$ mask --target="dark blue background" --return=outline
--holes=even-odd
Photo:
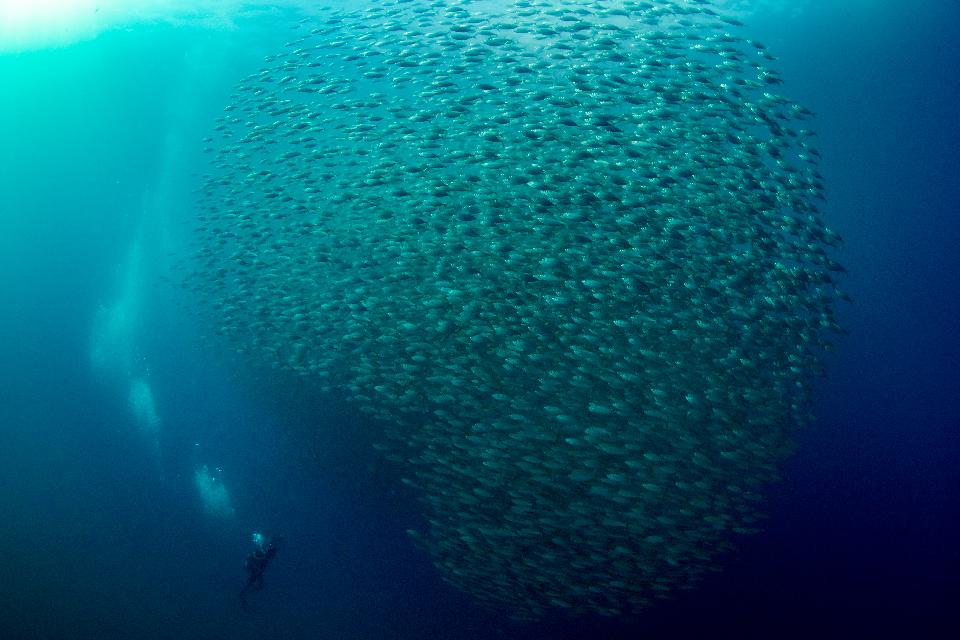
[[[788,94],[816,111],[831,224],[844,236],[845,287],[855,301],[839,309],[844,335],[817,385],[816,421],[798,434],[798,448],[771,494],[766,532],[750,538],[702,588],[632,620],[554,618],[528,626],[474,608],[468,597],[447,586],[402,532],[417,521],[415,503],[369,446],[377,429],[307,383],[255,368],[208,345],[171,273],[157,267],[145,284],[144,327],[136,336],[162,419],[160,461],[154,460],[127,412],[126,395],[91,374],[88,351],[94,310],[117,295],[115,280],[144,217],[162,208],[176,237],[189,233],[191,173],[204,170],[198,148],[234,84],[287,35],[261,25],[226,33],[159,27],[110,34],[65,49],[0,56],[0,638],[559,638],[728,636],[755,637],[950,637],[957,632],[960,459],[960,338],[960,215],[960,6],[940,0],[921,3],[817,3],[798,17],[754,15],[748,31],[778,54]],[[249,615],[240,614],[236,598],[252,529],[282,532],[288,539]],[[218,522],[203,514],[191,477],[198,464],[221,466],[238,514],[233,521]],[[314,447],[304,448],[303,432],[313,432]],[[156,250],[147,256],[159,264],[168,258]]]

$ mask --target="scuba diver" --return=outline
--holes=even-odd
[[[245,566],[248,576],[247,581],[240,593],[241,606],[246,612],[247,608],[247,596],[251,593],[261,590],[264,586],[264,573],[270,561],[274,558],[283,539],[279,537],[273,537],[268,541],[261,533],[253,533],[253,541],[257,548],[247,557]]]

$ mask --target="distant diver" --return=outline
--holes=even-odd
[[[264,573],[269,563],[275,556],[282,541],[281,537],[273,537],[268,541],[261,533],[253,533],[253,541],[256,546],[255,550],[247,557],[245,566],[248,576],[247,581],[240,593],[241,606],[246,612],[248,608],[247,598],[249,594],[261,590],[264,586]]]

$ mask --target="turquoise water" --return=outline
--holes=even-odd
[[[235,86],[287,42],[300,15],[293,8],[237,17],[231,27],[192,20],[127,21],[88,40],[0,55],[0,414],[0,525],[6,553],[0,568],[0,620],[10,638],[164,637],[622,637],[727,633],[786,635],[824,629],[929,636],[936,625],[952,624],[948,606],[955,595],[957,483],[956,267],[958,183],[955,63],[960,12],[955,3],[933,2],[920,9],[865,2],[803,5],[798,13],[760,4],[744,19],[747,36],[762,42],[777,56],[785,93],[812,110],[826,189],[825,218],[846,240],[838,256],[848,272],[841,284],[854,300],[837,311],[845,331],[815,385],[814,422],[799,431],[781,481],[767,490],[765,531],[744,539],[696,589],[630,617],[571,616],[552,609],[541,621],[519,622],[451,586],[404,532],[424,525],[416,494],[400,481],[405,469],[384,460],[372,446],[382,425],[362,417],[342,395],[228,349],[211,331],[204,303],[180,285],[204,236],[195,233],[199,185],[209,166],[204,147]],[[287,541],[246,614],[237,602],[252,531],[283,534]]]

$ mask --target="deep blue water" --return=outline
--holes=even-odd
[[[748,30],[778,55],[788,94],[814,110],[828,189],[827,219],[844,237],[845,288],[854,300],[839,309],[844,335],[817,384],[816,421],[802,430],[781,482],[771,489],[764,533],[749,538],[701,588],[630,620],[562,617],[522,624],[476,607],[468,596],[447,585],[403,532],[419,520],[415,503],[371,447],[375,427],[309,384],[228,355],[206,336],[178,282],[177,258],[190,238],[194,174],[205,170],[200,145],[235,84],[288,37],[285,19],[241,20],[237,29],[155,25],[113,31],[61,48],[0,55],[0,581],[0,638],[478,638],[729,637],[949,637],[958,632],[960,509],[960,295],[960,4],[947,0],[920,3],[822,2],[796,16],[773,11],[752,16]],[[253,530],[282,533],[287,541],[247,614],[236,599]],[[220,469],[236,515],[222,519],[205,513],[193,480],[200,466]],[[153,436],[129,409],[129,380],[148,380],[158,423]],[[99,334],[114,350],[99,369],[90,365]],[[297,433],[317,432],[309,451]]]

